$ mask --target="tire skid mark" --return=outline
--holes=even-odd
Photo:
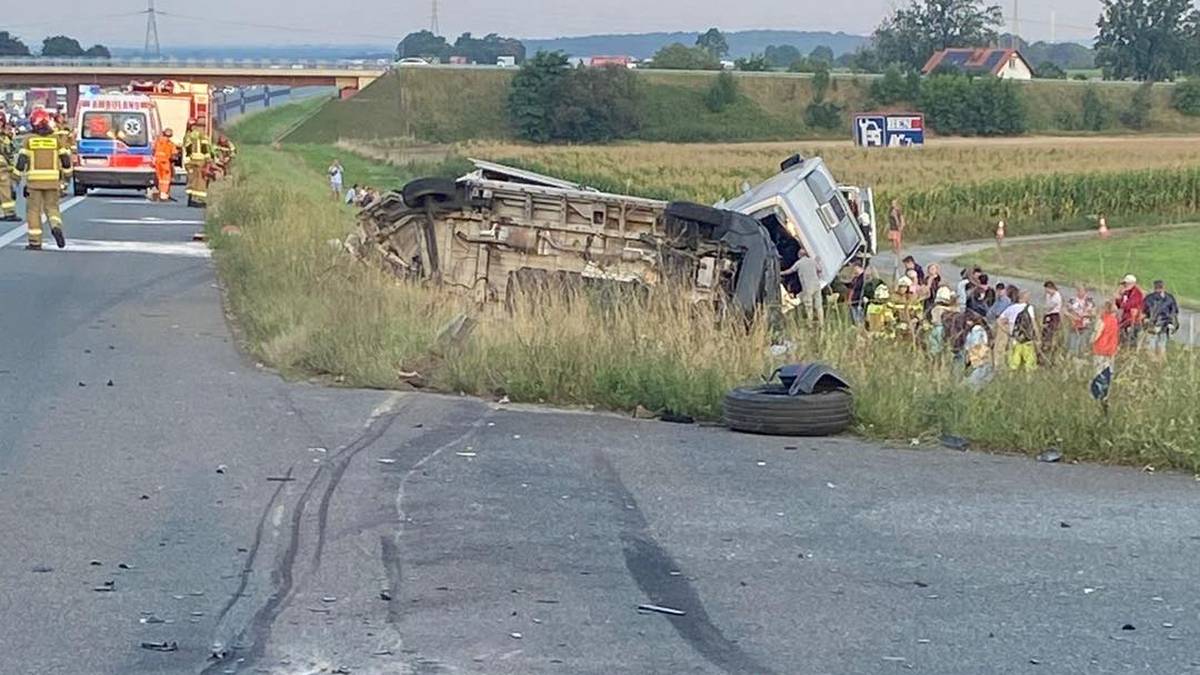
[[[222,657],[210,660],[209,665],[201,671],[201,675],[217,675],[230,662],[244,657],[244,667],[251,667],[264,653],[274,623],[278,617],[290,604],[295,580],[295,564],[300,552],[304,517],[311,497],[325,476],[333,474],[324,464],[316,470],[293,506],[287,542],[277,566],[271,574],[274,591],[254,614],[246,628],[239,632]],[[400,411],[386,412],[376,411],[364,431],[336,455],[334,459],[342,457],[348,452],[354,453],[377,441],[393,422]],[[228,613],[238,599],[236,595],[224,613]],[[263,520],[271,512],[272,503],[264,511]],[[330,484],[337,486],[331,476]]]
[[[682,569],[668,552],[651,535],[648,524],[636,501],[603,451],[597,448],[593,453],[596,469],[616,504],[626,567],[634,581],[652,604],[675,608],[687,613],[683,616],[665,616],[683,640],[709,662],[726,673],[765,675],[774,671],[758,663],[736,643],[726,638],[710,618],[698,593],[684,575],[672,576],[670,571]]]
[[[266,523],[270,513],[273,509],[287,483],[280,482],[263,511],[256,527],[254,539],[239,575],[240,579],[238,587],[219,613],[215,623],[219,627],[229,612],[236,604],[246,589],[255,562],[259,551]],[[284,476],[289,479],[293,477],[294,465],[289,468]]]

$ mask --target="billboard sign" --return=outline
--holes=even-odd
[[[854,138],[856,145],[863,147],[903,147],[924,145],[924,118],[922,113],[861,113],[854,116]]]

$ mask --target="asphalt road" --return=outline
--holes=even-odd
[[[67,210],[68,249],[32,253],[0,227],[0,514],[0,674],[351,673],[1171,673],[1200,672],[1200,511],[1193,477],[1104,467],[1039,464],[1026,459],[929,448],[886,448],[851,439],[795,440],[740,436],[719,429],[496,405],[466,398],[333,389],[285,381],[241,356],[223,315],[211,262],[192,239],[199,211],[94,193]],[[683,611],[683,617],[636,611],[645,602]],[[177,644],[176,651],[151,651],[141,643]]]

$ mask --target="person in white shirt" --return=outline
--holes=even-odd
[[[335,159],[328,169],[328,175],[332,192],[334,199],[339,200],[343,198],[343,179],[344,171],[339,159]]]
[[[1044,282],[1045,300],[1043,321],[1041,350],[1044,357],[1052,357],[1058,350],[1058,334],[1061,324],[1063,305],[1063,299],[1055,283],[1051,281]]]
[[[358,189],[359,185],[355,184],[346,192],[344,200],[347,205],[355,205],[357,201],[358,197]]]
[[[823,324],[824,318],[823,298],[821,292],[822,288],[819,277],[822,273],[821,265],[801,248],[797,261],[790,267],[781,273],[781,277],[793,274],[797,275],[802,289],[799,298],[807,318],[811,321],[815,318],[818,324]]]

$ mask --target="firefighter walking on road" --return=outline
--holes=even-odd
[[[192,118],[189,122],[189,129],[185,138],[183,146],[185,165],[188,174],[187,193],[189,206],[202,206],[206,203],[208,178],[206,171],[208,163],[212,155],[211,141],[198,125],[196,120]]]
[[[60,148],[65,148],[69,153],[74,151],[74,132],[71,128],[65,115],[61,113],[56,113],[53,118],[54,134],[58,142]],[[61,187],[62,194],[65,196],[69,191],[71,176],[64,176],[62,180]]]
[[[153,146],[153,158],[157,184],[157,196],[160,201],[168,201],[170,197],[170,192],[174,169],[173,159],[176,151],[176,146],[172,140],[173,130],[169,128],[163,131]]]
[[[41,250],[43,216],[48,223],[58,248],[66,247],[59,204],[61,184],[63,180],[69,180],[72,173],[70,149],[61,146],[51,126],[50,114],[40,108],[32,113],[30,119],[33,134],[25,139],[16,161],[17,172],[25,179],[26,215],[28,229],[26,249]]]

